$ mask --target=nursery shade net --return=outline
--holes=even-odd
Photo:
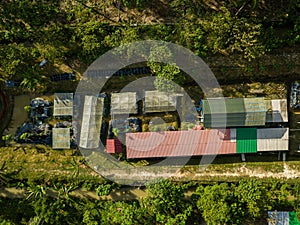
[[[224,98],[217,98],[213,99],[209,99],[203,100],[204,127],[223,127],[226,120],[226,127],[252,126],[261,126],[265,125],[266,119],[266,109],[265,102],[263,98]],[[222,102],[225,102],[226,109],[226,113],[222,113]]]
[[[70,128],[53,128],[52,131],[52,135],[53,143],[52,148],[55,149],[70,149]]]
[[[112,93],[111,96],[111,114],[136,114],[138,113],[137,100],[137,96],[136,92],[123,92],[121,93]]]
[[[145,91],[144,109],[144,113],[159,112],[176,111],[177,105],[177,97],[181,94],[177,94],[173,92],[169,92],[151,91]]]
[[[55,93],[54,96],[54,111],[53,115],[56,116],[72,116],[73,114],[73,93]]]

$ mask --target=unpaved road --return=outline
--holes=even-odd
[[[78,189],[71,192],[70,191],[70,196],[81,198],[100,200],[112,200],[116,201],[127,200],[134,200],[145,197],[147,195],[146,194],[145,190],[140,189],[132,187],[133,188],[127,187],[126,188],[122,188],[118,190],[113,190],[110,195],[106,196],[98,196],[95,192]],[[5,198],[26,198],[28,195],[25,189],[9,188],[0,188],[0,197]],[[50,189],[46,191],[47,195],[53,197],[57,197],[58,193],[55,191]]]

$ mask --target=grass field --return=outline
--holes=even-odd
[[[72,150],[53,150],[42,145],[37,145],[33,147],[26,145],[28,146],[10,147],[4,147],[0,148],[0,153],[1,157],[0,162],[0,166],[4,164],[4,170],[13,180],[25,180],[31,182],[49,183],[52,184],[57,181],[66,182],[79,182],[90,179],[102,179],[100,176],[83,164],[83,157],[79,156]]]
[[[45,183],[51,186],[56,182],[71,183],[77,182],[82,183],[90,180],[96,182],[104,181],[102,177],[92,169],[87,166],[84,162],[84,158],[77,153],[76,150],[56,150],[40,145],[33,146],[25,145],[17,147],[4,147],[0,148],[0,168],[4,163],[4,171],[8,176],[17,181],[24,180],[29,182],[41,183]],[[298,156],[289,157],[287,162],[278,161],[277,155],[267,155],[263,156],[255,155],[246,155],[247,162],[241,162],[240,155],[235,156],[217,157],[211,165],[200,165],[200,157],[195,157],[190,160],[188,164],[184,166],[176,165],[177,158],[174,158],[174,164],[169,166],[168,168],[164,167],[155,166],[155,171],[158,171],[158,176],[162,176],[168,171],[178,171],[171,176],[174,180],[184,181],[194,180],[206,182],[224,181],[233,182],[237,181],[243,177],[253,177],[265,179],[269,178],[273,179],[294,180],[300,178],[300,164]],[[130,165],[138,168],[132,171],[138,171],[140,164],[138,160]],[[146,166],[144,171],[148,171],[148,166]],[[134,177],[138,176],[138,172]]]

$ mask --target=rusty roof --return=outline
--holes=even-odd
[[[126,133],[126,150],[127,158],[143,158],[158,157],[181,156],[211,155],[220,154],[232,154],[236,153],[236,140],[230,138],[230,129],[213,129],[209,130],[199,130],[177,131],[152,132],[132,133]]]

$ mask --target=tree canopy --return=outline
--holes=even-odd
[[[50,72],[38,66],[41,61],[46,58],[54,64],[63,64],[70,65],[79,60],[88,64],[110,49],[119,45],[137,40],[153,39],[173,42],[188,48],[198,55],[203,57],[208,54],[217,53],[228,55],[234,58],[240,57],[246,60],[253,60],[271,49],[299,44],[299,29],[300,25],[299,14],[299,3],[295,1],[288,1],[284,3],[274,4],[270,1],[224,1],[219,3],[209,1],[205,2],[190,0],[180,1],[172,0],[168,7],[150,2],[142,1],[130,1],[104,2],[85,0],[65,0],[57,2],[47,1],[33,1],[25,0],[13,1],[3,1],[0,8],[0,51],[0,75],[2,79],[25,80],[22,86],[35,91],[38,83],[44,83]],[[183,78],[174,64],[157,71],[158,75],[176,82]],[[150,12],[148,8],[153,8],[158,13]]]

